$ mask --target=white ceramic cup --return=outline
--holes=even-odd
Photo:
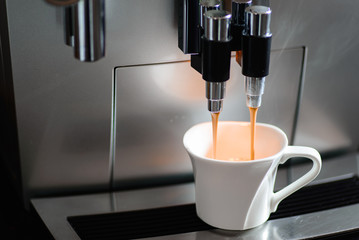
[[[321,167],[321,157],[315,149],[309,147],[295,146],[288,146],[288,141],[284,131],[272,125],[260,123],[256,123],[255,149],[256,157],[253,161],[240,161],[218,160],[206,157],[212,146],[212,126],[210,122],[206,122],[194,126],[185,133],[183,140],[184,145],[190,157],[193,167],[195,182],[195,194],[197,215],[205,222],[215,227],[230,230],[243,230],[252,228],[260,225],[266,221],[271,213],[276,211],[278,205],[283,199],[312,181],[319,174]],[[220,121],[218,127],[217,155],[228,158],[248,158],[250,154],[250,124],[246,122],[224,122]],[[310,159],[313,163],[312,168],[304,175],[294,182],[277,192],[273,192],[278,165],[284,163],[289,159],[294,157],[302,157]]]

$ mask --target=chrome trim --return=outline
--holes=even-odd
[[[225,96],[226,82],[206,82],[206,96],[208,100],[208,110],[211,112],[221,112],[223,107],[223,100]]]
[[[251,36],[264,37],[268,37],[272,35],[270,28],[271,13],[271,9],[269,7],[253,5],[245,9],[246,13],[247,26],[249,31],[248,34]]]
[[[231,38],[229,32],[231,16],[231,14],[226,11],[222,10],[209,10],[211,11],[207,11],[204,15],[204,36],[207,40],[225,42],[230,41]]]
[[[116,74],[116,70],[113,71],[112,88],[112,95],[111,116],[111,136],[109,154],[109,188],[111,192],[114,188],[115,169],[116,157],[115,159],[116,151],[116,131],[117,111],[117,87]]]
[[[200,25],[203,29],[204,27],[204,23],[205,19],[204,15],[207,11],[214,10],[219,10],[221,5],[221,1],[219,0],[201,0],[199,4],[200,4]]]
[[[80,0],[74,7],[74,51],[75,57],[81,61],[91,62],[96,61],[100,59],[105,56],[105,9],[104,0]]]
[[[254,77],[249,77],[245,76],[245,90],[247,98],[246,99],[246,105],[251,108],[257,108],[261,106],[262,98],[263,92],[264,94],[265,82],[265,77],[258,78]]]

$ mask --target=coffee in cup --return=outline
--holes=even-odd
[[[288,146],[288,141],[284,131],[272,125],[260,123],[256,124],[255,146],[256,156],[255,160],[251,160],[250,145],[250,122],[228,122],[220,121],[218,125],[216,159],[211,157],[212,139],[211,129],[212,125],[208,122],[195,125],[186,132],[183,139],[184,145],[190,157],[194,171],[196,207],[197,215],[205,222],[215,227],[230,230],[243,230],[252,228],[260,225],[266,221],[271,213],[276,211],[278,205],[283,199],[312,181],[319,174],[321,167],[321,157],[315,149],[309,147],[295,146]],[[278,166],[293,157],[305,157],[313,162],[312,168],[304,175],[294,182],[277,192],[273,192],[276,175]]]

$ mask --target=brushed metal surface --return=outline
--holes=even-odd
[[[53,235],[55,239],[79,239],[77,235],[68,222],[66,218],[69,216],[94,214],[120,212],[125,211],[131,211],[145,209],[157,208],[167,206],[172,206],[184,204],[189,204],[194,202],[194,184],[190,183],[191,184],[185,184],[167,187],[163,187],[141,190],[126,191],[109,193],[84,195],[65,197],[46,198],[32,199],[31,201],[37,212]]]
[[[189,161],[183,150],[167,147],[163,155],[143,160],[136,158],[136,146],[150,150],[137,153],[148,156],[157,148],[150,149],[152,144],[160,148],[162,140],[169,140],[175,146],[181,146],[182,135],[189,126],[197,122],[210,120],[203,99],[184,104],[180,96],[168,96],[156,85],[148,83],[154,92],[148,92],[146,79],[160,79],[159,82],[166,83],[167,79],[156,78],[170,68],[183,82],[177,81],[181,89],[192,89],[183,74],[191,78],[191,83],[202,84],[202,80],[181,63],[174,69],[158,63],[181,61],[189,59],[177,47],[177,17],[175,0],[106,0],[106,57],[98,62],[89,64],[79,62],[73,58],[72,49],[64,44],[62,9],[49,4],[42,0],[7,0],[12,73],[13,77],[23,186],[25,199],[34,196],[64,192],[79,192],[87,190],[107,189],[109,180],[108,164],[110,156],[112,87],[115,67],[124,67],[116,69],[117,82],[125,86],[119,89],[118,110],[119,126],[124,121],[135,126],[140,125],[136,118],[143,109],[155,111],[158,118],[153,118],[153,125],[160,127],[162,135],[150,128],[143,129],[158,137],[159,142],[152,142],[145,138],[136,138],[126,133],[133,132],[130,126],[117,127],[117,135],[115,180],[119,186],[124,180],[159,175],[172,174],[191,171]],[[357,9],[359,2],[347,0],[338,1],[332,0],[271,0],[272,18],[271,28],[273,35],[272,49],[277,50],[271,61],[272,67],[264,95],[263,104],[258,117],[259,121],[279,124],[288,134],[293,122],[291,111],[287,102],[292,101],[297,90],[292,79],[298,79],[297,67],[300,58],[281,50],[305,45],[308,49],[308,63],[295,143],[311,146],[323,151],[346,147],[356,149],[359,141],[358,110],[351,107],[359,101],[357,92],[359,69],[357,65],[357,54],[359,50],[358,29],[359,15],[352,9]],[[141,200],[156,197],[152,206],[166,205],[185,194],[171,196],[172,200],[162,202],[166,195],[149,191],[147,195],[137,195],[133,192],[120,195],[124,201],[116,205],[112,194],[95,195],[89,200],[82,196],[33,200],[35,207],[57,239],[70,239],[75,234],[66,221],[65,215],[110,212],[130,204],[135,208],[145,203]],[[286,230],[283,234],[306,233],[313,228],[334,231],[350,229],[358,222],[357,204],[348,207],[326,211],[322,215],[310,214],[303,217],[287,219],[271,229]],[[228,91],[221,119],[248,120],[243,95],[238,92],[244,87],[237,66],[232,69],[232,76],[239,76],[237,80],[231,79],[233,91]],[[333,176],[349,172],[348,166],[357,172],[353,163],[347,165],[345,160],[339,162],[325,163],[332,171],[325,176]],[[216,238],[216,233],[195,233],[178,236],[182,239]],[[139,65],[153,64],[153,71],[144,71]],[[264,226],[263,236],[276,235]],[[280,89],[269,84],[281,78]],[[205,99],[203,90],[194,93],[195,97]],[[279,65],[275,65],[275,59],[285,56],[286,60],[281,60]],[[141,92],[155,98],[137,97]],[[158,96],[167,102],[153,100]],[[286,112],[285,118],[281,118],[280,111]],[[313,220],[315,228],[307,227]],[[130,70],[124,66],[137,65]],[[242,239],[236,235],[227,238]],[[154,75],[142,75],[143,71]],[[125,149],[126,144],[134,146]],[[183,202],[191,201],[188,197]],[[248,233],[249,240],[253,233]],[[283,75],[288,76],[284,82]],[[227,237],[220,233],[222,239]]]
[[[186,240],[264,240],[270,239],[277,240],[292,240],[309,239],[330,236],[347,231],[356,230],[358,227],[357,223],[359,219],[358,214],[358,210],[359,204],[323,211],[293,217],[271,220],[256,228],[242,232],[236,231],[215,230],[195,232],[161,237],[145,238],[147,239],[156,240],[164,239],[173,240],[177,239]]]
[[[349,154],[341,156],[334,158],[328,159],[323,163],[321,171],[316,179],[318,180],[329,179],[334,178],[339,176],[354,175],[358,172],[359,166],[358,161],[359,159],[355,158],[355,154]],[[308,161],[299,164],[289,170],[289,181],[293,182],[301,176],[310,170],[312,166],[312,163]],[[355,160],[352,159],[357,159]]]
[[[7,0],[10,45],[21,168],[21,176],[25,198],[44,194],[49,195],[56,193],[104,190],[108,188],[110,175],[108,169],[109,165],[111,138],[111,118],[114,68],[132,65],[155,64],[180,61],[189,59],[177,48],[177,12],[175,0],[106,0],[106,57],[95,63],[81,63],[73,58],[72,49],[64,44],[62,8],[53,6],[45,1]],[[356,150],[359,141],[358,110],[352,105],[359,101],[357,91],[357,78],[359,71],[357,64],[357,54],[359,47],[357,22],[359,17],[353,9],[357,9],[359,2],[347,0],[338,1],[330,0],[277,0],[271,2],[272,15],[271,28],[273,35],[272,49],[279,51],[272,58],[281,58],[287,52],[279,50],[302,46],[308,46],[308,60],[306,76],[295,144],[312,146],[323,152],[344,147]],[[258,117],[259,121],[278,124],[288,132],[292,124],[292,108],[287,108],[296,90],[292,79],[299,79],[292,71],[298,65],[298,61],[289,59],[276,66],[273,59],[271,73],[265,90],[263,104]],[[154,124],[159,123],[162,133],[169,134],[161,140],[171,139],[173,145],[180,146],[182,141],[178,138],[190,124],[209,120],[205,106],[201,106],[202,102],[180,103],[177,97],[167,97],[171,101],[147,108],[166,119],[154,120]],[[177,149],[169,157],[176,156],[179,162],[168,157],[173,149],[167,147],[163,155],[157,155],[151,160],[130,162],[124,153],[122,157],[120,151],[131,153],[132,149],[124,150],[118,145],[116,172],[116,180],[190,171],[189,162],[183,163],[184,153]],[[142,97],[134,100],[143,89],[144,83],[136,84],[140,73],[126,72],[124,83],[126,90],[128,81],[135,79],[128,99],[119,99],[119,121],[123,117],[136,126],[136,113],[132,117],[127,107],[144,106]],[[228,91],[221,119],[248,120],[244,102],[240,103],[242,80],[232,80],[233,91]],[[155,65],[153,76],[160,75],[169,66]],[[280,88],[269,85],[284,76],[288,79],[282,82]],[[129,130],[124,127],[118,137],[120,142]],[[156,142],[143,142],[139,145],[149,148],[151,144],[158,146]],[[236,65],[231,75],[240,77],[239,70]],[[279,111],[286,112],[285,118],[280,118]],[[130,136],[128,145],[136,143]],[[191,70],[184,68],[186,74],[192,75]],[[182,74],[182,67],[174,71]],[[129,100],[125,107],[121,106],[125,100]],[[203,113],[193,113],[199,109],[203,109]],[[186,90],[194,88],[186,85]],[[153,159],[163,159],[164,163]],[[204,98],[203,90],[199,97]],[[200,84],[201,80],[192,80]]]
[[[116,109],[117,115],[116,120],[115,187],[124,187],[137,179],[148,179],[152,177],[164,177],[163,181],[170,175],[192,173],[190,161],[184,148],[182,142],[183,135],[191,126],[200,122],[210,121],[210,115],[207,109],[207,101],[205,95],[205,81],[201,79],[201,75],[191,68],[189,62],[178,62],[165,64],[123,67],[117,68],[115,74],[117,91]],[[258,122],[263,122],[275,124],[284,130],[290,139],[294,118],[303,52],[303,48],[297,48],[273,52],[271,62],[271,69],[272,75],[267,78],[267,84],[263,98],[263,106],[258,113]],[[244,92],[244,78],[236,61],[232,57],[231,78],[227,81],[226,94],[220,120],[249,121],[249,111],[245,104],[246,98]]]
[[[194,203],[194,183],[184,184],[140,190],[124,191],[109,193],[84,195],[64,197],[42,198],[32,199],[31,201],[35,209],[48,228],[55,239],[80,239],[77,235],[68,222],[66,217],[73,216],[130,211]],[[279,219],[269,221],[259,227],[245,231],[228,231],[218,230],[204,231],[150,238],[146,239],[183,239],[187,240],[198,239],[196,240],[218,239],[305,239],[357,229],[359,220],[359,204],[353,205],[297,216]],[[282,187],[286,185],[285,181],[286,169],[279,169],[277,179]],[[358,158],[354,155],[349,157],[352,161],[356,162]],[[320,183],[328,179],[319,179],[313,183]],[[334,160],[340,165],[341,159]],[[329,181],[333,181],[337,179],[329,179]]]
[[[64,36],[62,16],[62,9],[49,4],[44,1],[19,1],[7,1],[11,54],[17,121],[18,134],[23,188],[25,200],[34,195],[50,195],[56,193],[90,191],[108,188],[108,152],[110,141],[110,128],[112,81],[112,66],[104,60],[91,66],[81,63],[73,57],[72,48],[65,45],[63,40]]]
[[[341,1],[330,1],[320,0],[316,1],[298,0],[291,0],[287,1],[271,1],[272,15],[272,25],[273,37],[272,48],[276,49],[294,46],[303,45],[308,47],[308,58],[306,76],[296,138],[296,144],[313,146],[321,151],[326,151],[338,148],[348,148],[356,149],[359,141],[358,108],[350,106],[359,101],[359,96],[357,92],[359,69],[357,65],[357,53],[359,49],[359,43],[357,39],[359,35],[358,23],[359,17],[353,10],[358,8],[359,2],[347,0]]]
[[[80,63],[73,56],[73,50],[64,44],[63,8],[54,6],[43,0],[30,1],[22,0],[7,1],[11,58],[15,97],[21,170],[22,175],[17,178],[22,179],[25,202],[32,196],[47,195],[63,193],[104,190],[108,189],[110,175],[108,170],[110,154],[113,70],[115,66],[161,62],[186,59],[177,46],[177,17],[175,1],[162,0],[148,1],[136,0],[130,1],[106,0],[106,22],[107,48],[106,57],[95,63]]]

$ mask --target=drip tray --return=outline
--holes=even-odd
[[[202,221],[197,217],[194,203],[185,205],[124,212],[67,217],[68,221],[81,239],[133,239],[173,235],[215,229]],[[329,215],[335,214],[335,209],[340,207],[359,203],[359,181],[358,177],[353,177],[348,179],[305,187],[295,193],[281,202],[277,211],[270,216],[270,220],[302,215],[308,213],[313,213],[324,210],[333,209],[333,211],[327,213],[329,217],[335,218]],[[270,227],[271,221],[265,224],[265,226],[253,229],[258,234],[263,229]],[[316,228],[314,221],[312,226],[309,221],[307,228]],[[295,222],[301,219],[292,218],[293,227],[297,224]],[[344,213],[349,220],[349,215]],[[285,221],[282,223],[284,227]],[[306,236],[304,232],[302,236]],[[205,235],[202,239],[206,239]],[[350,209],[347,210],[351,213]]]

